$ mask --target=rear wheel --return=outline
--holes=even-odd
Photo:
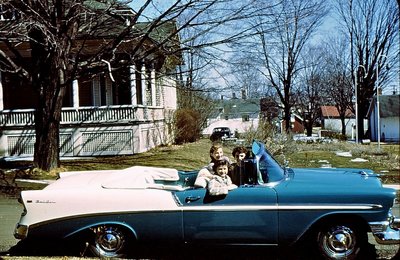
[[[91,229],[93,230],[94,236],[92,242],[89,246],[91,251],[94,255],[98,257],[115,258],[122,258],[127,256],[127,252],[129,236],[126,230],[122,227],[115,226],[111,225],[103,225]]]
[[[367,243],[367,233],[356,227],[350,224],[343,223],[341,224],[329,225],[325,225],[321,227],[317,233],[316,237],[318,250],[324,258],[329,259],[354,259],[362,253],[363,249]]]

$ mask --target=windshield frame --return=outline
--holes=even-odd
[[[285,178],[285,170],[276,160],[266,148],[264,144],[258,141],[254,141],[252,147],[252,151],[255,157],[256,162],[257,174],[257,180],[259,184],[279,182]]]

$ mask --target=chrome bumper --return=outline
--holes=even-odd
[[[382,244],[400,244],[400,218],[394,218],[396,217],[390,215],[387,221],[375,222],[370,222],[369,224],[371,228],[373,234],[377,243]]]
[[[15,230],[14,231],[14,237],[17,239],[24,239],[26,238],[28,233],[29,227],[25,225],[22,225],[18,223],[16,226]]]

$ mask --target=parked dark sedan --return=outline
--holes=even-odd
[[[233,135],[229,127],[215,127],[217,128],[213,128],[212,135],[211,133],[210,140],[212,141],[216,141],[224,139],[233,137]]]
[[[391,212],[395,197],[395,190],[383,187],[378,176],[370,170],[354,169],[293,169],[281,167],[266,150],[262,143],[254,142],[252,146],[253,156],[245,161],[247,171],[242,171],[244,183],[223,196],[211,196],[205,188],[197,188],[193,186],[198,171],[186,172],[170,169],[137,166],[122,170],[72,172],[62,173],[59,179],[42,190],[22,192],[20,201],[25,206],[14,235],[25,244],[50,242],[60,245],[68,244],[80,248],[80,253],[106,257],[122,257],[135,255],[135,249],[143,245],[152,247],[162,245],[174,248],[195,246],[269,248],[284,248],[301,243],[310,248],[308,254],[333,259],[353,259],[363,254],[367,247],[367,233],[371,232],[379,243],[399,243],[399,219],[394,217]]]

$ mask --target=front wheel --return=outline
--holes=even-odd
[[[367,243],[367,233],[363,232],[359,229],[352,225],[346,224],[340,224],[336,225],[324,225],[317,233],[317,246],[320,252],[324,258],[329,259],[356,259],[360,255],[363,248]]]
[[[122,228],[117,226],[107,225],[103,225],[91,229],[93,230],[94,236],[92,243],[89,246],[91,251],[94,255],[98,257],[115,258],[123,258],[127,256],[128,240],[128,235],[126,231]]]

